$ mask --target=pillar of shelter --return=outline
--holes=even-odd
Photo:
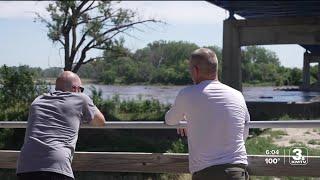
[[[320,60],[318,63],[318,71],[317,76],[318,78],[317,85],[320,86]]]
[[[242,84],[241,63],[241,53],[239,35],[239,30],[236,25],[237,20],[233,18],[229,18],[229,19],[224,20],[223,27],[223,41],[222,62],[222,82],[240,91],[242,91]]]
[[[302,88],[305,89],[309,89],[310,87],[310,57],[309,59],[310,55],[308,52],[306,52],[304,53],[303,66],[303,81]]]

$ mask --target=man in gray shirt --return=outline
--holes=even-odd
[[[193,180],[244,180],[248,178],[247,169],[247,155],[245,145],[245,140],[248,134],[249,128],[244,124],[250,121],[250,116],[242,93],[222,83],[218,79],[218,60],[215,53],[209,49],[205,48],[201,48],[194,51],[191,55],[189,65],[191,75],[194,85],[182,89],[177,96],[174,104],[170,110],[166,113],[165,122],[170,125],[178,124],[182,120],[186,120],[187,124],[189,161],[189,167]],[[177,131],[184,136],[185,130]]]
[[[17,171],[18,180],[61,180],[74,179],[74,177],[71,166],[73,156],[78,136],[79,127],[81,123],[88,123],[97,126],[103,126],[105,123],[105,118],[93,103],[89,97],[83,93],[83,89],[80,78],[75,74],[69,71],[65,71],[56,79],[56,88],[54,92],[41,95],[34,100],[30,107],[27,127],[23,146],[18,160]]]

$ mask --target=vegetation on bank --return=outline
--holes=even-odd
[[[119,95],[115,95],[109,99],[105,100],[102,99],[102,94],[101,90],[98,90],[92,86],[91,91],[92,91],[91,96],[94,102],[101,111],[108,119],[110,121],[163,121],[165,113],[169,110],[169,105],[162,104],[156,99],[150,99],[142,100],[142,98],[140,95],[137,99],[125,100],[120,101]]]
[[[94,131],[87,129],[81,129],[79,135],[79,140],[77,146],[77,151],[114,151],[137,152],[155,152],[159,153],[168,152],[179,153],[188,152],[187,142],[186,138],[179,137],[174,130],[106,130],[102,129]],[[27,119],[28,111],[29,106],[35,97],[49,89],[46,83],[35,81],[37,74],[29,71],[28,67],[13,68],[4,66],[0,72],[1,79],[0,84],[0,104],[2,111],[0,111],[0,119],[5,121],[12,120],[18,120],[22,121]],[[109,120],[116,121],[145,121],[149,120],[156,121],[163,121],[165,113],[169,108],[169,105],[165,105],[154,99],[150,100],[143,100],[141,97],[136,100],[131,100],[121,101],[118,95],[103,101],[101,91],[92,88],[92,98],[95,103],[99,107]],[[265,149],[279,149],[282,153],[284,148],[288,148],[294,146],[305,147],[309,144],[317,144],[319,141],[311,140],[303,143],[292,141],[290,147],[283,147],[275,145],[274,142],[280,137],[285,135],[285,132],[257,129],[250,132],[251,136],[246,143],[247,150],[249,154],[265,154]],[[22,146],[25,129],[0,129],[0,149],[19,150]],[[180,178],[180,175],[156,175],[164,179]],[[309,155],[319,155],[320,149],[309,148]],[[285,116],[279,119],[292,119],[292,117]],[[290,180],[295,178],[286,178]]]
[[[0,115],[0,120],[15,120],[19,121],[21,120],[25,120],[27,116],[29,106],[34,99],[36,97],[44,92],[48,92],[49,87],[44,81],[35,80],[36,73],[32,71],[26,66],[21,66],[16,68],[4,66],[0,68],[0,110],[1,108]]]
[[[190,55],[195,49],[200,47],[193,43],[181,41],[164,41],[160,40],[148,44],[145,48],[139,49],[133,52],[122,46],[118,47],[118,51],[111,52],[107,51],[104,54],[104,59],[93,63],[82,66],[79,71],[80,76],[83,77],[95,79],[99,82],[106,84],[131,84],[135,83],[150,84],[164,84],[181,85],[192,84],[188,68],[188,59]],[[302,70],[297,68],[288,68],[281,65],[279,59],[275,53],[260,46],[248,46],[243,49],[241,54],[242,62],[242,79],[243,83],[256,85],[265,84],[276,86],[289,85],[301,85],[302,81]],[[221,79],[222,71],[222,49],[217,46],[208,46],[207,48],[212,49],[216,54],[219,61],[219,79]],[[317,81],[317,66],[311,67],[311,82]]]
[[[153,84],[176,85],[184,85],[192,83],[189,73],[188,66],[188,59],[192,51],[200,47],[193,43],[182,41],[165,41],[161,40],[150,43],[145,47],[132,52],[121,43],[112,51],[105,51],[103,54],[103,59],[82,65],[78,73],[80,77],[94,80],[96,83],[109,84]],[[241,54],[242,62],[242,80],[245,85],[270,85],[274,86],[291,85],[299,86],[302,82],[302,70],[298,68],[288,68],[281,65],[279,59],[275,53],[260,46],[248,46],[243,49]],[[61,72],[62,68],[53,67],[48,69],[34,68],[28,68],[39,78],[55,78]],[[219,62],[219,77],[221,80],[222,60],[222,49],[217,46],[207,46],[216,52]],[[311,83],[316,82],[317,78],[317,66],[311,67]]]

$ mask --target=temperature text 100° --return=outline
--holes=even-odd
[[[265,163],[268,164],[278,164],[280,162],[280,158],[265,158]]]

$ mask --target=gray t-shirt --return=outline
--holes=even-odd
[[[174,104],[170,110],[166,113],[165,120],[167,124],[172,125],[178,124],[182,120],[186,120],[187,122],[188,147],[189,153],[189,168],[191,173],[193,173],[214,165],[227,164],[236,164],[240,163],[244,164],[248,164],[247,159],[247,155],[245,145],[245,140],[250,129],[245,124],[250,121],[250,116],[242,93],[216,80],[205,80],[198,84],[182,89],[177,96]]]
[[[42,95],[36,98],[31,105],[29,112],[29,116],[27,126],[24,142],[18,161],[17,169],[16,173],[32,172],[39,171],[46,171],[58,173],[74,178],[71,166],[71,164],[78,136],[79,127],[81,123],[88,122],[94,118],[96,107],[88,96],[82,93],[78,93],[55,91],[55,92]]]

